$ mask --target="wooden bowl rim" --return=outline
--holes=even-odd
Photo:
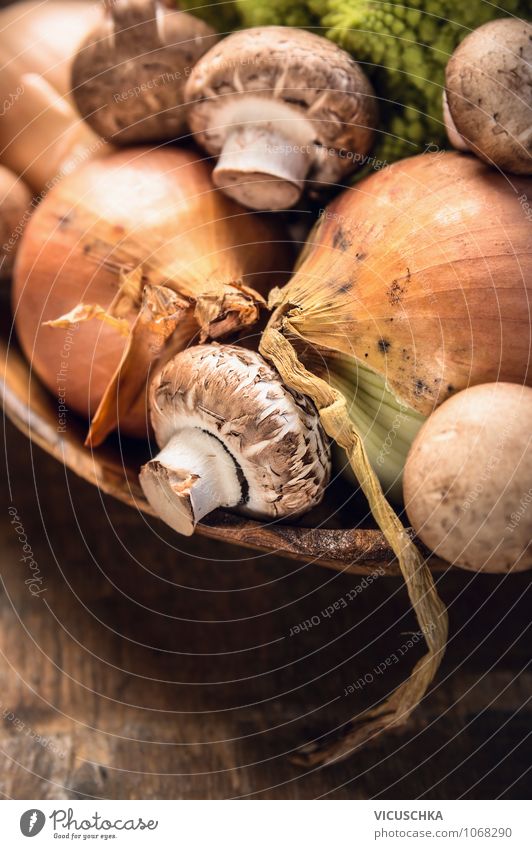
[[[52,397],[32,373],[17,345],[7,345],[4,337],[0,343],[4,361],[4,367],[1,383],[1,401],[5,416],[29,439],[73,472],[104,492],[152,517],[156,515],[144,497],[135,474],[107,460],[105,451],[94,451],[84,448],[70,427],[65,434],[58,433],[57,426],[38,409],[49,403]],[[382,532],[374,529],[348,529],[308,528],[279,523],[264,525],[257,521],[218,509],[197,527],[199,535],[248,548],[325,566],[357,574],[369,574],[378,569],[390,575],[400,575],[399,566]],[[439,571],[450,568],[448,564],[425,552],[432,568]]]

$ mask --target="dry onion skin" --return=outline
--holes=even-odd
[[[147,436],[145,382],[157,361],[186,347],[192,339],[222,338],[254,325],[259,315],[264,292],[290,269],[291,250],[272,221],[245,210],[212,187],[210,166],[188,151],[176,149],[154,150],[135,148],[89,162],[59,183],[34,212],[24,235],[16,262],[13,302],[19,340],[38,377],[55,393],[62,362],[66,372],[66,406],[85,417],[94,416],[88,441],[96,446],[117,426],[128,435]],[[68,352],[63,351],[68,337]]]
[[[415,531],[425,544],[437,554],[452,564],[476,571],[493,572],[523,571],[532,567],[532,388],[501,382],[470,387],[444,402],[428,419],[420,431],[407,458],[404,482],[406,511]]]
[[[106,153],[106,146],[80,118],[70,96],[70,72],[73,55],[84,36],[101,18],[102,13],[99,4],[76,0],[15,2],[0,12],[0,103],[2,112],[0,123],[0,161],[23,178],[37,194],[46,191],[59,178],[89,158]]]
[[[16,252],[20,239],[19,238],[31,210],[31,193],[23,181],[7,168],[0,166],[0,281],[5,281],[11,278]]]
[[[452,394],[469,385],[499,380],[521,383],[530,382],[532,266],[532,229],[519,198],[532,196],[532,180],[522,177],[508,181],[475,158],[456,153],[425,154],[394,164],[341,194],[324,212],[293,278],[283,289],[272,292],[270,303],[276,308],[262,339],[260,352],[274,364],[289,387],[309,395],[317,405],[326,432],[343,448],[373,513],[397,557],[428,648],[407,681],[382,705],[354,719],[346,737],[330,747],[314,747],[302,755],[306,763],[316,764],[347,756],[354,748],[383,731],[404,724],[432,681],[444,652],[448,628],[446,611],[436,591],[429,569],[384,496],[368,456],[355,415],[349,413],[356,404],[356,375],[368,369],[403,408],[422,418]],[[349,398],[344,393],[346,383],[337,377],[338,359],[352,363],[353,384]]]

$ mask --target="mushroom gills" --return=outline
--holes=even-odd
[[[147,498],[157,515],[179,532],[189,536],[202,517],[218,507],[235,508],[256,519],[265,521],[298,517],[320,503],[330,476],[330,449],[314,405],[307,397],[286,388],[279,375],[256,351],[213,343],[189,347],[172,358],[153,379],[150,388],[150,418],[161,453],[142,468],[139,480]]]
[[[194,138],[211,156],[220,158],[213,177],[219,187],[245,205],[258,210],[289,208],[295,205],[304,189],[314,196],[326,193],[355,170],[371,146],[378,120],[377,99],[371,84],[360,67],[348,53],[327,39],[296,27],[264,26],[233,32],[200,58],[187,80],[185,94],[189,127]]]
[[[159,517],[179,533],[188,536],[193,534],[195,526],[206,515],[218,507],[234,507],[243,501],[243,490],[236,462],[221,441],[208,432],[195,427],[188,427],[181,430],[174,435],[155,458],[149,461],[141,470],[140,481],[145,496]]]

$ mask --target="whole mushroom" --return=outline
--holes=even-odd
[[[73,96],[80,113],[95,132],[116,144],[127,144],[172,139],[181,134],[186,125],[183,103],[183,95],[186,78],[197,59],[210,48],[218,37],[206,23],[187,13],[167,8],[158,0],[104,0],[106,15],[81,46],[73,62],[72,73]]]
[[[421,428],[408,455],[404,473],[404,496],[407,514],[417,534],[430,549],[449,562],[471,570],[491,572],[520,571],[532,568],[532,439],[530,429],[532,418],[532,388],[501,382],[479,385],[459,392],[436,409]]]
[[[470,33],[454,52],[447,65],[444,98],[444,117],[450,142],[455,148],[471,151],[490,164],[510,173],[521,174],[532,174],[532,24],[515,18],[493,20]]]
[[[312,194],[318,194],[336,184],[362,163],[372,143],[378,115],[376,96],[370,83],[358,64],[346,52],[326,39],[306,31],[288,27],[271,26],[249,29],[234,33],[210,50],[196,65],[186,85],[185,97],[189,103],[189,124],[195,139],[209,154],[219,158],[213,177],[216,185],[246,206],[256,209],[280,209],[292,207],[301,196],[307,180]]]
[[[190,535],[199,521],[217,507],[229,507],[264,520],[299,516],[321,501],[330,473],[330,452],[316,409],[309,399],[286,388],[275,370],[255,352],[231,345],[208,344],[192,347],[174,357],[154,379],[150,392],[151,420],[160,452],[141,469],[140,482],[146,497],[160,518],[181,534]]]

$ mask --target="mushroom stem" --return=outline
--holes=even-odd
[[[234,507],[242,501],[242,490],[235,461],[221,441],[211,434],[196,427],[183,428],[171,438],[158,455],[142,467],[140,474],[140,481],[144,494],[158,516],[180,534],[189,536],[193,533],[196,525],[206,514],[219,507]]]
[[[292,207],[302,194],[305,179],[311,164],[310,146],[272,128],[271,122],[237,127],[228,134],[213,174],[215,184],[240,203],[254,209],[282,209]]]

